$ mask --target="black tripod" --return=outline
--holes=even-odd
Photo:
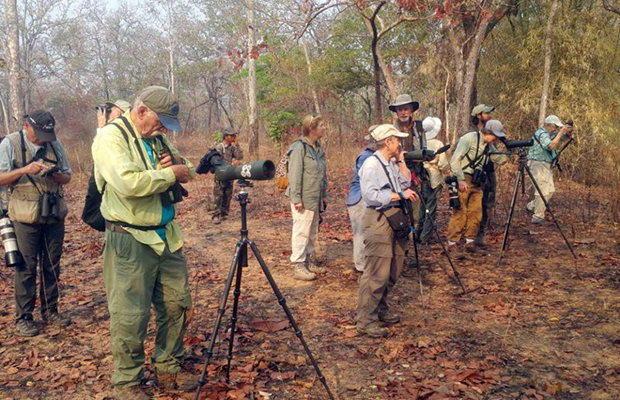
[[[195,400],[199,399],[201,390],[206,382],[208,365],[212,356],[217,337],[226,306],[233,279],[236,274],[233,306],[231,320],[231,331],[228,352],[226,378],[230,379],[230,368],[232,359],[235,330],[242,278],[243,268],[248,266],[248,246],[250,247],[256,258],[279,303],[282,307],[296,335],[299,339],[309,360],[312,364],[317,375],[327,392],[330,399],[334,399],[325,378],[322,374],[317,363],[310,350],[283,296],[271,274],[255,243],[248,238],[247,217],[247,205],[250,201],[248,194],[244,189],[249,185],[240,183],[242,189],[236,198],[241,206],[241,237],[237,244],[231,267],[229,271],[210,342],[199,383],[195,396]]]
[[[547,210],[550,214],[557,228],[564,240],[569,250],[575,259],[578,259],[569,241],[565,235],[558,221],[550,208],[548,203],[543,194],[528,165],[525,150],[521,149],[519,152],[519,163],[517,175],[515,177],[515,183],[508,217],[504,232],[501,250],[496,266],[499,267],[501,263],[504,254],[507,248],[507,241],[517,199],[519,186],[521,183],[522,195],[525,195],[525,173],[526,171],[535,189],[540,196]]]

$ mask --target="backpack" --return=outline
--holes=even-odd
[[[103,195],[105,191],[106,182],[104,182],[101,193],[98,189],[95,180],[95,168],[93,164],[92,172],[88,182],[88,187],[83,210],[82,215],[82,220],[92,228],[103,233],[105,230],[105,220],[100,209],[102,201]],[[126,131],[119,125],[115,123],[111,123],[119,129],[123,136],[129,148],[129,139]],[[124,121],[126,125],[128,123]]]
[[[287,151],[282,157],[279,162],[276,168],[276,175],[275,173],[276,181],[276,185],[279,191],[282,192],[286,191],[289,185],[288,170],[288,165],[291,152],[292,154],[293,147],[296,142],[301,142],[303,146],[304,152],[304,156],[302,159],[302,170],[303,168],[303,158],[305,158],[306,148],[304,144],[298,139],[291,145]]]

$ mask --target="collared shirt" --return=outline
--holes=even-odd
[[[449,164],[446,157],[446,153],[442,153],[429,162],[424,162],[424,166],[427,170],[429,174],[431,187],[434,189],[443,184],[444,181],[442,172],[446,173],[449,169]],[[443,143],[437,139],[432,139],[427,141],[427,148],[431,150],[436,151],[443,147]]]
[[[147,150],[142,139],[136,142],[129,131],[129,145],[115,125],[109,124],[100,130],[94,140],[92,151],[95,168],[95,178],[98,188],[101,192],[105,181],[105,190],[102,201],[101,210],[103,217],[109,222],[123,222],[138,226],[158,226],[162,222],[163,210],[160,195],[177,181],[171,168],[161,168],[158,157],[154,157],[156,167],[144,165],[140,153],[147,154]],[[166,242],[153,230],[146,231],[130,228],[125,228],[136,240],[151,247],[159,255],[163,254],[167,243],[171,252],[179,250],[183,245],[182,233],[176,221],[172,220],[165,228]],[[181,157],[177,149],[169,142],[166,136],[162,134],[162,139],[166,142],[174,156]],[[195,177],[195,168],[188,159],[183,159],[190,170],[190,178]],[[124,115],[138,135],[136,127],[130,116],[129,110]],[[161,152],[161,148],[155,148],[156,152]]]
[[[472,131],[463,135],[458,141],[456,149],[451,158],[451,167],[453,175],[457,177],[460,182],[465,180],[465,174],[473,175],[474,169],[481,170],[485,164],[487,156],[482,157],[486,146],[481,133],[477,131]],[[496,154],[487,157],[492,161],[499,164],[505,164],[508,160],[508,156]],[[489,144],[489,153],[494,153],[498,152],[494,145]],[[470,166],[470,162],[477,159],[475,157],[481,157],[473,163],[474,167]]]
[[[14,168],[14,163],[16,159],[16,151],[21,151],[21,149],[15,149],[11,141],[9,140],[3,140],[0,144],[0,172],[11,172]],[[54,141],[47,144],[52,146],[59,158],[58,167],[63,174],[71,174],[72,172],[62,144],[58,138]],[[24,132],[24,142],[28,151],[32,154],[36,154],[44,146],[37,146],[28,139],[26,132]]]
[[[423,133],[417,132],[416,127],[414,120],[411,117],[410,120],[405,126],[401,126],[400,120],[397,120],[393,126],[400,131],[410,135],[406,138],[402,139],[403,146],[403,150],[409,152],[409,151],[418,150],[422,148],[421,142],[420,140]]]
[[[220,154],[224,162],[231,165],[233,160],[242,160],[244,156],[243,152],[241,148],[233,144],[229,145],[223,142],[217,144],[215,148]]]
[[[539,161],[550,163],[554,161],[557,156],[556,150],[550,150],[549,146],[557,133],[550,134],[543,126],[534,133],[534,139],[533,144],[529,149],[527,158],[530,160]]]
[[[354,176],[353,180],[350,185],[347,203],[347,206],[353,206],[359,203],[362,199],[360,182],[359,172],[362,166],[367,159],[374,154],[374,150],[368,147],[366,147],[357,157],[355,162],[354,171]]]
[[[387,161],[383,156],[380,151],[376,151],[373,155],[366,160],[359,171],[362,198],[367,206],[377,209],[382,209],[399,205],[399,203],[390,201],[393,193],[401,192],[410,187],[410,183],[401,172],[397,164],[393,161]],[[386,167],[388,173],[387,175],[382,165]]]

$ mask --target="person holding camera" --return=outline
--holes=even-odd
[[[326,268],[317,265],[315,250],[315,243],[319,225],[320,215],[326,208],[327,182],[327,171],[324,151],[319,141],[323,136],[325,128],[322,117],[309,115],[305,117],[302,123],[302,136],[291,145],[287,152],[289,157],[288,166],[289,185],[285,194],[290,200],[293,223],[292,234],[292,252],[290,258],[294,271],[294,279],[305,281],[311,281],[317,278],[316,274],[324,273]]]
[[[40,269],[40,304],[43,323],[66,327],[71,323],[70,319],[60,314],[58,309],[59,291],[60,262],[65,231],[64,220],[68,212],[64,196],[63,186],[71,181],[71,169],[63,147],[55,134],[55,119],[48,111],[38,110],[26,115],[23,130],[9,134],[0,144],[0,186],[8,185],[12,193],[9,200],[8,209],[10,218],[13,222],[18,245],[25,263],[16,267],[15,276],[16,331],[19,336],[36,336],[40,331],[32,319],[37,295],[37,264]]]
[[[563,124],[561,120],[555,115],[550,115],[544,119],[544,126],[537,130],[533,136],[534,141],[532,146],[528,152],[528,165],[546,201],[550,201],[555,191],[553,178],[552,165],[557,157],[556,147],[572,133],[573,127],[567,124]],[[544,223],[546,207],[537,190],[533,200],[526,205],[528,211],[533,213],[531,222],[535,224]]]
[[[97,123],[98,129],[102,128],[110,122],[124,114],[131,107],[130,103],[124,100],[120,99],[115,102],[107,102],[97,106],[96,108],[97,118]]]
[[[226,219],[229,213],[230,204],[233,192],[233,181],[222,182],[215,179],[213,192],[214,204],[214,211],[212,215],[212,219],[215,224],[219,224]],[[242,149],[239,145],[236,132],[228,129],[223,132],[223,141],[215,146],[215,148],[221,156],[225,164],[232,165],[235,160],[242,160],[244,156]]]
[[[478,233],[479,226],[482,219],[482,204],[483,190],[486,180],[485,166],[490,161],[500,164],[506,163],[508,159],[507,155],[494,154],[497,150],[494,144],[506,136],[502,123],[497,120],[488,120],[481,131],[471,131],[461,137],[451,158],[451,167],[452,173],[458,180],[460,209],[453,209],[449,222],[447,238],[449,246],[456,245],[460,240],[464,228],[465,230],[465,247],[468,251],[475,252],[474,241]]]
[[[400,132],[392,125],[384,124],[375,128],[371,134],[376,143],[377,151],[365,161],[359,172],[362,198],[366,207],[363,218],[364,246],[364,271],[361,277],[357,310],[357,332],[372,337],[386,337],[388,332],[384,326],[400,322],[400,316],[390,310],[388,302],[388,297],[402,272],[411,228],[408,217],[402,209],[406,202],[420,200],[415,192],[410,189],[411,174],[404,162],[401,139],[410,136],[406,133]]]
[[[183,341],[191,300],[188,284],[188,271],[183,253],[184,240],[176,219],[174,188],[177,183],[185,183],[194,177],[195,168],[187,159],[182,157],[165,135],[169,131],[181,131],[178,119],[179,108],[176,96],[164,87],[150,86],[141,91],[137,96],[132,107],[113,123],[106,125],[95,138],[92,149],[97,187],[103,194],[100,210],[105,220],[105,239],[103,271],[110,316],[110,330],[114,369],[111,381],[114,386],[114,394],[117,399],[150,399],[139,386],[144,372],[144,346],[151,307],[155,309],[157,330],[155,348],[151,358],[156,371],[159,385],[162,389],[190,390],[196,387],[197,378],[181,370],[184,353]]]

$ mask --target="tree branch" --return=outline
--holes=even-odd
[[[609,11],[618,15],[620,15],[620,7],[615,7],[617,6],[612,5],[610,0],[602,0],[603,2],[603,8],[608,11]]]

